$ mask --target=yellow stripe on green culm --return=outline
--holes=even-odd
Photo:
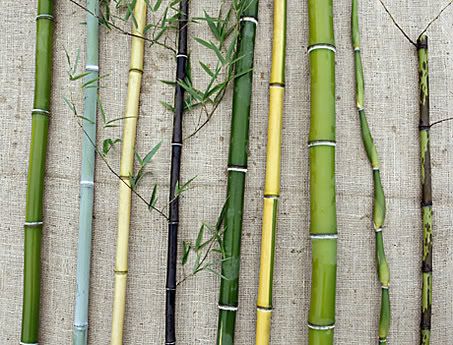
[[[386,344],[390,326],[390,301],[389,294],[390,274],[388,264],[385,255],[382,230],[384,224],[386,209],[385,198],[380,175],[378,154],[368,124],[364,109],[364,81],[360,47],[360,33],[358,13],[358,0],[352,0],[352,16],[351,20],[352,32],[352,42],[354,53],[356,84],[356,99],[362,138],[365,150],[372,169],[374,189],[373,223],[376,239],[376,255],[378,276],[381,286],[381,303],[379,323],[379,344]]]
[[[333,339],[335,323],[335,310],[337,251],[336,198],[335,179],[335,134],[336,122],[335,99],[335,46],[333,20],[333,0],[308,0],[309,24],[309,53],[311,86],[310,91],[311,98],[310,109],[311,114],[309,138],[310,180],[310,235],[312,242],[312,266],[311,299],[308,320],[308,336],[310,345],[328,345],[333,344]]]
[[[420,334],[420,344],[425,345],[430,345],[431,325],[432,285],[432,200],[431,173],[430,150],[430,141],[429,132],[430,128],[429,109],[429,79],[428,56],[428,39],[426,35],[423,35],[418,38],[417,42],[419,78],[420,96],[419,95],[420,119],[419,127],[420,135],[421,178],[422,196],[421,204],[422,212],[423,244],[422,267],[422,300]]]
[[[278,201],[280,193],[280,175],[282,128],[282,122],[284,103],[285,71],[286,31],[286,0],[274,0],[274,20],[272,54],[272,61],[269,92],[269,106],[267,152],[262,231],[260,266],[257,306],[256,339],[256,345],[266,345],[270,343],[272,304],[272,293],[274,262],[275,243],[278,209]]]
[[[34,96],[32,115],[31,141],[29,159],[26,202],[26,212],[24,230],[24,274],[21,343],[26,344],[33,344],[38,343],[39,331],[40,286],[41,265],[40,260],[43,223],[43,202],[45,169],[51,97],[53,28],[53,0],[39,0],[36,29],[35,77]]]
[[[137,0],[134,9],[134,14],[135,22],[132,30],[130,66],[129,73],[127,99],[122,140],[120,171],[121,178],[119,190],[119,203],[117,243],[114,275],[115,277],[111,341],[111,345],[123,345],[123,331],[126,302],[126,294],[128,263],[128,244],[130,224],[132,193],[130,178],[133,174],[133,167],[135,151],[135,146],[140,94],[144,60],[144,41],[143,37],[146,20],[147,7],[146,0]]]

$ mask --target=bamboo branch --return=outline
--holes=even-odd
[[[373,227],[376,238],[376,253],[378,277],[381,284],[381,305],[379,323],[379,344],[387,344],[387,338],[389,333],[391,314],[389,293],[390,273],[387,261],[385,255],[383,237],[383,229],[386,211],[386,206],[384,192],[381,180],[380,167],[377,149],[374,143],[365,113],[364,102],[365,89],[361,54],[358,0],[352,0],[352,16],[351,20],[352,26],[352,42],[355,64],[356,90],[357,109],[358,111],[362,138],[365,150],[372,169],[374,185]]]

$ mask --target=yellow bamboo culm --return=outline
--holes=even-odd
[[[258,295],[257,304],[256,345],[270,345],[271,318],[272,312],[272,292],[275,242],[278,205],[278,200],[280,192],[280,175],[282,124],[284,101],[285,74],[286,28],[286,0],[274,0],[274,19],[271,76],[270,75],[269,98],[268,133],[266,169],[263,215],[261,251]]]
[[[136,23],[133,24],[131,44],[131,50],[127,97],[125,113],[121,152],[120,173],[121,178],[119,192],[118,230],[114,277],[115,275],[111,341],[111,345],[123,345],[123,330],[126,300],[126,292],[128,265],[128,244],[130,223],[131,203],[132,191],[130,187],[130,177],[133,173],[134,158],[135,152],[136,129],[139,111],[139,102],[144,60],[144,39],[136,36],[143,36],[146,23],[146,18],[147,6],[145,0],[137,0],[134,10],[134,15]]]

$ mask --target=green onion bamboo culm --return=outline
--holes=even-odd
[[[99,69],[98,65],[99,53],[99,24],[98,20],[99,6],[99,0],[87,0],[87,7],[88,10],[86,27],[87,31],[86,46],[86,71],[85,82],[90,84],[89,87],[85,87],[84,104],[83,136],[82,145],[82,162],[80,188],[80,207],[76,286],[76,294],[74,315],[73,336],[73,345],[86,345],[88,336],[88,311],[90,267],[92,232],[94,188],[95,154],[95,148],[93,144],[96,142],[96,119],[98,92],[98,87]]]
[[[245,178],[247,167],[249,132],[249,120],[251,103],[254,51],[258,9],[258,0],[241,0],[238,5],[245,10],[241,11],[239,39],[237,49],[237,55],[238,59],[235,64],[235,75],[233,97],[233,107],[231,125],[230,143],[228,163],[228,173],[227,196],[224,224],[223,244],[225,256],[222,262],[222,275],[219,300],[219,313],[217,339],[217,345],[229,345],[234,343],[234,335],[236,315],[238,307],[239,274],[240,262],[240,250],[243,214]]]
[[[418,65],[420,94],[419,98],[420,114],[419,130],[420,134],[421,174],[422,198],[421,202],[423,237],[422,270],[422,301],[420,334],[420,344],[425,345],[430,345],[431,325],[432,285],[432,198],[431,175],[430,148],[430,143],[429,132],[430,128],[429,111],[429,80],[428,57],[428,39],[426,35],[421,35],[417,41],[417,46],[419,66]]]
[[[171,161],[170,183],[168,233],[167,271],[166,288],[166,327],[165,340],[166,344],[176,344],[175,323],[175,316],[176,284],[177,250],[178,246],[177,241],[179,218],[179,198],[177,194],[177,186],[180,181],[181,153],[182,153],[182,121],[185,104],[184,97],[184,88],[177,82],[186,80],[186,74],[188,54],[187,50],[188,20],[189,0],[182,0],[180,3],[178,49],[176,57],[176,77],[174,114]]]
[[[31,143],[29,160],[26,205],[26,217],[24,227],[24,275],[22,321],[21,344],[38,344],[39,324],[40,289],[40,256],[43,225],[43,202],[45,167],[50,109],[52,69],[52,41],[54,23],[53,22],[53,0],[38,0],[38,5],[36,40],[35,73],[34,100],[32,115]]]
[[[311,116],[309,138],[310,178],[310,236],[312,243],[312,266],[311,299],[308,320],[308,329],[309,345],[329,345],[333,344],[335,321],[335,311],[337,252],[336,196],[335,179],[335,154],[336,138],[335,134],[336,122],[335,99],[335,47],[333,17],[333,0],[308,0],[309,24],[309,44],[308,51],[310,63],[311,94],[310,107]]]
[[[364,79],[361,55],[358,0],[352,0],[352,16],[351,20],[352,26],[352,42],[354,53],[355,68],[356,88],[356,100],[360,123],[362,139],[366,153],[372,169],[374,186],[373,225],[376,238],[376,255],[378,276],[381,286],[381,301],[379,325],[379,344],[386,344],[390,326],[390,305],[389,290],[390,276],[388,264],[385,255],[382,229],[384,224],[386,210],[385,197],[381,180],[379,160],[377,150],[372,137],[365,113],[364,106]]]

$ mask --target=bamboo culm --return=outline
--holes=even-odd
[[[356,99],[362,138],[365,150],[372,169],[374,188],[373,225],[376,238],[376,255],[378,276],[381,286],[381,303],[378,334],[379,338],[379,344],[387,344],[387,339],[389,331],[391,318],[389,293],[390,275],[388,264],[385,255],[382,228],[383,230],[386,208],[384,192],[381,180],[379,160],[377,150],[372,137],[365,113],[364,106],[364,95],[365,91],[360,42],[360,33],[358,7],[358,0],[352,0],[352,16],[351,20],[352,26],[352,42],[354,53],[356,85]]]
[[[421,178],[422,196],[421,205],[422,217],[423,239],[422,268],[422,300],[420,334],[420,344],[425,345],[430,345],[431,325],[432,285],[432,200],[431,173],[430,146],[429,129],[430,131],[429,107],[429,80],[428,57],[428,39],[426,35],[422,35],[417,40],[418,62],[420,95],[419,99],[420,115],[419,129],[420,135]]]
[[[52,70],[52,42],[54,23],[52,0],[38,0],[36,32],[35,79],[32,119],[31,142],[29,160],[26,202],[26,217],[24,227],[24,271],[21,344],[38,344],[39,330],[40,284],[40,258],[43,223],[43,202],[45,167],[50,109]]]
[[[166,325],[165,340],[166,344],[176,344],[175,326],[176,292],[177,278],[176,274],[177,268],[177,251],[178,245],[177,241],[179,220],[179,198],[176,192],[177,186],[180,181],[180,176],[182,145],[182,121],[185,104],[184,93],[184,88],[178,83],[176,83],[175,92],[173,130],[171,159],[169,207],[168,238],[167,267],[166,290]],[[188,54],[187,50],[188,22],[189,0],[183,0],[180,3],[179,24],[178,51],[176,57],[176,81],[185,81],[186,75]]]
[[[308,0],[309,24],[309,52],[311,85],[310,93],[311,97],[310,108],[311,114],[309,138],[310,178],[310,236],[312,243],[312,266],[311,299],[308,320],[308,336],[310,345],[332,345],[335,323],[335,310],[337,254],[336,192],[335,183],[335,153],[336,139],[335,132],[336,122],[335,99],[335,46],[333,20],[333,0]]]
[[[84,104],[83,137],[82,146],[82,163],[80,187],[80,206],[79,229],[76,286],[76,294],[74,315],[73,336],[73,345],[86,345],[88,336],[88,313],[90,269],[92,230],[94,190],[95,155],[95,148],[93,144],[96,142],[96,119],[98,92],[98,87],[99,69],[98,65],[99,55],[99,24],[98,20],[99,10],[99,0],[87,0],[87,7],[88,11],[87,16],[86,65],[85,67],[87,75],[84,82],[90,82],[90,87],[85,87]]]
[[[246,8],[241,12],[240,29],[237,51],[238,60],[235,64],[235,73],[238,77],[234,80],[233,103],[228,166],[227,196],[224,223],[223,244],[225,256],[221,268],[222,277],[221,281],[219,301],[219,314],[217,336],[217,345],[230,345],[234,343],[234,336],[236,316],[238,305],[239,275],[240,263],[240,249],[242,229],[244,199],[245,177],[247,170],[249,131],[249,120],[251,103],[254,51],[258,9],[258,0],[242,0],[239,6]]]
[[[128,83],[127,100],[125,114],[123,122],[124,123],[121,152],[120,173],[121,178],[119,192],[118,234],[114,274],[115,278],[112,322],[111,345],[123,345],[123,331],[126,300],[126,291],[128,267],[128,244],[130,224],[132,193],[130,178],[133,174],[133,169],[135,150],[136,131],[139,112],[139,103],[144,61],[144,38],[144,30],[146,23],[146,17],[147,7],[146,0],[137,0],[134,9],[135,22],[132,26],[131,53]]]
[[[269,86],[269,104],[266,172],[265,182],[261,248],[259,282],[257,304],[256,339],[256,345],[266,345],[270,344],[271,323],[272,309],[273,311],[272,296],[275,244],[278,209],[278,202],[280,194],[280,173],[282,129],[285,83],[286,26],[286,0],[274,0],[274,20],[272,54],[272,62]]]

